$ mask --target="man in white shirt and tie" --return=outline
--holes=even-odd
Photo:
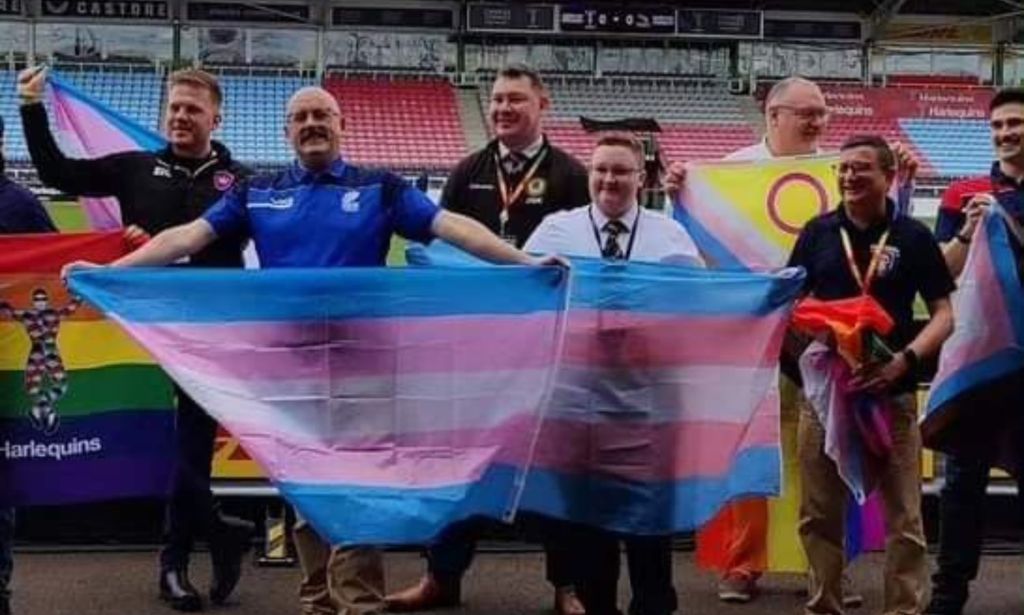
[[[563,255],[649,262],[671,262],[704,265],[694,242],[682,226],[663,214],[639,207],[638,196],[645,179],[643,148],[639,140],[630,133],[605,133],[599,140],[592,156],[588,179],[591,204],[547,216],[526,242],[524,250],[528,252],[555,252]]]
[[[591,160],[588,176],[589,190],[592,202],[585,206],[548,215],[525,243],[524,250],[528,252],[555,252],[568,256],[597,257],[609,260],[672,263],[703,266],[703,262],[693,241],[679,223],[664,215],[641,207],[637,201],[645,179],[643,147],[636,137],[628,133],[605,133],[598,141]],[[620,535],[594,529],[573,564],[583,582],[577,590],[588,615],[618,615],[617,598],[620,540],[625,543],[632,591],[629,615],[669,615],[677,609],[677,599],[672,580],[671,535],[655,536]]]

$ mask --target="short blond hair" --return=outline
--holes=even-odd
[[[219,108],[222,104],[223,100],[223,95],[222,90],[216,77],[210,73],[199,69],[182,69],[171,73],[168,78],[168,89],[178,85],[188,85],[207,90],[210,94],[212,100]]]

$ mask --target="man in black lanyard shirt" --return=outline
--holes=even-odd
[[[866,292],[876,299],[895,321],[895,329],[885,341],[896,352],[888,363],[867,366],[855,373],[851,386],[887,399],[893,447],[886,465],[880,470],[878,489],[881,495],[886,528],[885,614],[921,612],[926,583],[926,545],[921,514],[920,465],[921,438],[917,425],[915,372],[919,359],[935,355],[952,330],[952,312],[949,297],[955,286],[935,239],[924,225],[908,216],[891,217],[893,203],[886,195],[895,176],[895,158],[885,141],[877,136],[849,138],[840,149],[838,180],[842,206],[809,222],[800,234],[788,264],[807,269],[806,292],[824,301],[856,297]],[[813,409],[802,407],[797,437],[802,485],[799,532],[810,565],[808,613],[843,613],[841,582],[844,565],[844,513],[849,496],[832,459],[824,452],[825,430]],[[919,293],[927,304],[931,319],[918,335],[913,334],[913,304]]]
[[[59,149],[50,131],[46,111],[41,101],[45,82],[45,70],[29,67],[18,76],[22,121],[31,158],[43,183],[73,195],[118,198],[127,235],[155,234],[199,217],[230,188],[248,174],[248,170],[233,159],[225,146],[211,140],[211,132],[220,125],[221,90],[214,76],[199,70],[184,70],[170,74],[165,119],[169,147],[158,152],[125,152],[93,159],[69,159]],[[166,543],[160,557],[159,594],[175,610],[192,611],[201,609],[201,597],[188,580],[187,567],[193,541],[201,534],[207,537],[214,569],[209,599],[222,604],[239,581],[242,557],[249,544],[253,524],[219,514],[210,491],[210,475],[216,423],[181,390],[177,390],[176,438],[178,454],[166,517]],[[240,267],[242,263],[240,239],[223,237],[190,259],[189,266],[210,267]]]
[[[510,65],[498,73],[492,89],[488,115],[495,137],[486,147],[462,160],[451,173],[442,194],[441,205],[446,209],[474,218],[517,247],[521,247],[547,214],[586,205],[590,201],[587,169],[572,156],[549,143],[542,130],[543,115],[550,106],[549,95],[539,75],[527,66]],[[428,574],[415,586],[387,597],[391,611],[416,611],[454,605],[460,602],[461,578],[473,558],[478,525],[468,522],[449,527],[428,551]],[[563,615],[579,615],[583,609],[573,590],[572,539],[564,539],[574,531],[568,524],[544,521],[538,530],[546,536],[547,578],[556,588],[555,611]]]

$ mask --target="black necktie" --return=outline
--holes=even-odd
[[[510,152],[502,158],[502,167],[506,175],[514,176],[522,172],[528,158],[524,154],[517,152]]]
[[[602,249],[602,257],[606,259],[617,260],[622,260],[625,256],[619,244],[618,239],[619,235],[628,232],[627,228],[620,220],[610,220],[603,226],[602,230],[607,234],[607,238]]]

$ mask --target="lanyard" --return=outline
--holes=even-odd
[[[637,203],[637,211],[634,217],[633,225],[630,230],[630,237],[623,260],[628,261],[630,259],[634,244],[637,235],[640,215],[640,205]],[[592,228],[595,241],[597,245],[599,254],[603,254],[603,245],[601,240],[600,231],[597,226],[592,214],[592,209],[593,205],[589,205],[587,212]]]
[[[880,238],[877,248],[870,261],[866,274],[862,277],[859,267],[857,266],[848,232],[845,228],[840,227],[840,233],[848,265],[853,276],[863,294],[867,294],[874,279],[891,230],[887,229]]]
[[[536,173],[548,152],[548,147],[545,145],[525,175],[510,193],[505,177],[500,157],[496,151],[495,156],[496,168],[502,207],[499,216],[501,227],[501,235],[505,235],[505,228],[509,218],[509,210],[518,200]]]

